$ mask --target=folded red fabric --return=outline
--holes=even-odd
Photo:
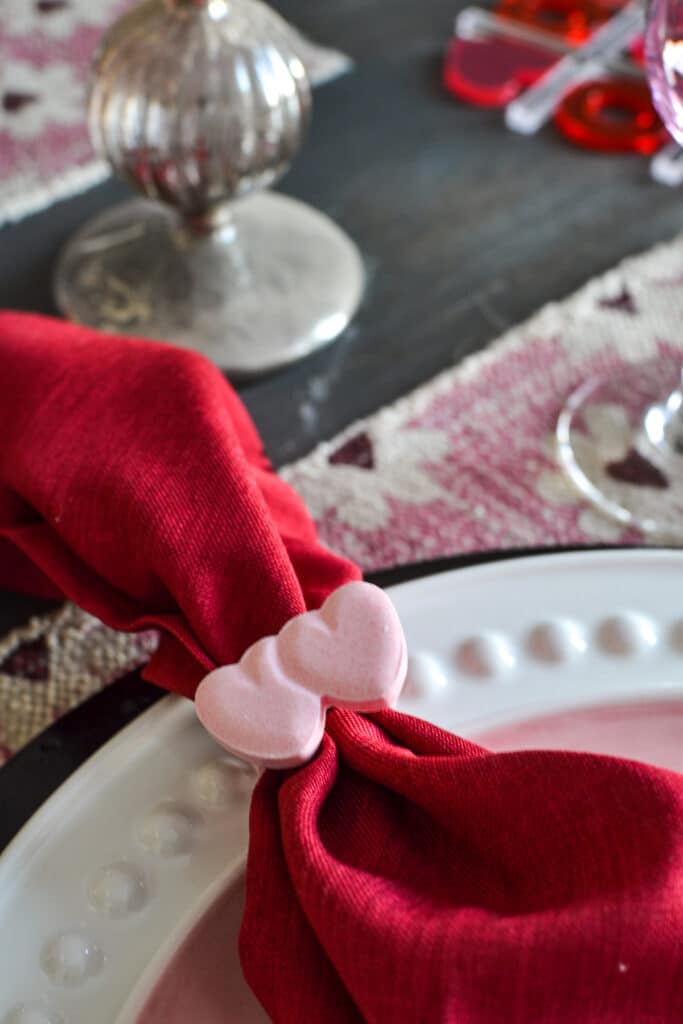
[[[153,626],[162,630],[160,646],[144,674],[160,686],[191,696],[208,669],[238,660],[251,642],[279,630],[294,614],[319,606],[332,589],[361,575],[357,568],[317,544],[315,528],[298,496],[272,472],[245,408],[218,370],[200,356],[169,346],[106,335],[48,318],[4,313],[0,321],[0,585],[47,596],[64,595],[116,628],[129,631]]]
[[[458,1024],[616,1024],[683,1020],[683,776],[622,760],[559,752],[492,754],[427,724],[390,711],[368,719],[334,710],[319,757],[294,773],[267,773],[252,801],[246,911],[241,936],[241,957],[246,978],[275,1022],[446,1022]]]
[[[455,1022],[459,1024],[677,1022],[683,1019],[683,776],[622,760],[574,754],[531,752],[495,755],[424,723],[392,712],[368,717],[333,710],[317,757],[300,769],[264,774],[252,801],[246,908],[240,942],[244,974],[273,1020],[285,1022]],[[158,627],[163,639],[145,674],[152,682],[191,696],[206,670],[236,660],[254,640],[279,629],[293,615],[318,604],[339,585],[358,576],[357,568],[323,549],[302,503],[270,470],[248,415],[222,376],[199,356],[154,343],[111,337],[40,317],[0,315],[0,586],[38,593],[66,595],[117,628]]]

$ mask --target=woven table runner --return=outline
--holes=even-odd
[[[612,373],[627,364],[683,350],[683,236],[625,263],[589,284],[567,300],[549,306],[485,350],[317,448],[311,455],[283,469],[281,474],[300,492],[315,518],[324,542],[371,570],[465,552],[519,547],[643,542],[637,530],[625,530],[591,509],[578,497],[557,464],[554,451],[554,430],[558,412],[569,392],[593,373]],[[0,641],[0,759],[7,757],[72,706],[147,659],[157,639],[152,632],[132,637],[114,632],[69,604],[58,611],[36,618]],[[613,460],[627,456],[629,427],[616,408],[594,406],[586,417],[587,431],[608,432]]]
[[[20,219],[54,202],[89,188],[109,176],[108,166],[93,156],[86,125],[86,86],[91,58],[104,29],[133,4],[133,0],[0,0],[0,223]],[[314,84],[319,84],[347,70],[352,62],[341,53],[314,45],[292,29],[293,38]]]

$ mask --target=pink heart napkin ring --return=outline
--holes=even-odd
[[[251,646],[237,664],[220,667],[205,676],[196,693],[196,714],[209,733],[230,752],[260,767],[287,768],[306,762],[316,752],[324,732],[326,709],[333,706],[360,711],[373,711],[395,706],[406,678],[407,658],[405,638],[396,610],[387,595],[379,587],[363,582],[352,582],[337,589],[319,609],[292,618],[276,636],[267,636]]]

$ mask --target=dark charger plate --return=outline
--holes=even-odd
[[[113,736],[165,695],[165,691],[143,681],[137,670],[110,685],[61,718],[27,745],[0,769],[0,852],[40,806],[68,777]],[[536,555],[550,555],[573,550],[597,550],[593,547],[524,549],[468,554],[394,568],[369,575],[368,580],[384,587],[439,573],[486,563]],[[34,601],[6,592],[0,595],[0,629],[5,631],[45,608]]]

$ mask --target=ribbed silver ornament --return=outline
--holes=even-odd
[[[261,0],[146,0],[121,17],[104,36],[94,56],[87,115],[95,152],[144,197],[115,207],[86,224],[66,245],[57,268],[55,291],[58,306],[72,319],[115,332],[158,338],[200,351],[237,376],[251,376],[291,362],[332,341],[343,331],[361,299],[364,275],[357,248],[329,218],[301,202],[264,190],[286,171],[301,145],[311,114],[311,89],[292,29]]]
[[[116,173],[148,197],[171,204],[188,218],[200,217],[222,202],[272,184],[287,169],[299,148],[310,117],[311,97],[307,71],[293,47],[291,30],[275,12],[258,0],[148,0],[119,19],[103,39],[94,58],[87,116],[93,145],[99,156],[109,162]]]

